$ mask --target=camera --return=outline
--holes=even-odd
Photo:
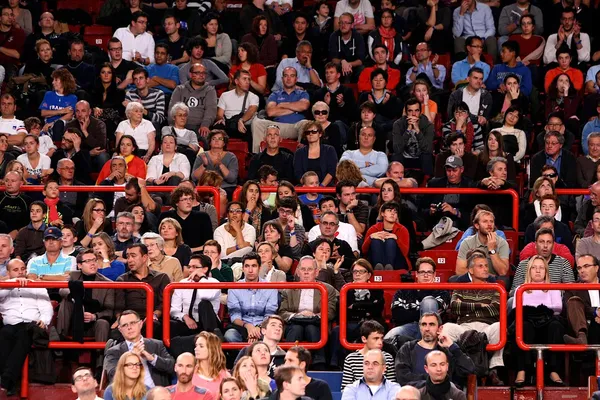
[[[439,212],[443,211],[443,202],[441,202],[437,204],[436,207],[436,211],[440,211]]]

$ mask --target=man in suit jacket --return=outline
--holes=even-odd
[[[588,341],[593,344],[599,343],[600,331],[600,319],[599,315],[600,307],[598,290],[566,290],[564,294],[564,298],[566,305],[569,331],[576,336],[564,335],[564,340],[566,344],[588,344]],[[595,284],[599,283],[598,275],[599,265],[598,259],[594,255],[585,254],[579,256],[576,261],[579,278],[579,283],[586,283]],[[586,323],[589,319],[590,324]],[[595,296],[591,296],[592,292]]]
[[[321,334],[320,329],[321,307],[321,292],[316,289],[285,289],[281,294],[281,304],[278,313],[286,322],[286,341],[291,342],[300,341],[317,342],[320,338]],[[300,282],[316,282],[318,271],[317,265],[315,259],[311,256],[305,256],[301,258],[296,271]],[[328,305],[327,316],[330,322],[334,320],[339,294],[337,290],[327,283],[319,282],[326,287],[328,295]],[[325,363],[325,357],[324,348],[315,352],[314,364],[321,364]]]
[[[553,165],[557,169],[559,177],[564,183],[567,188],[573,188],[577,187],[577,162],[575,156],[568,150],[563,148],[565,141],[564,136],[555,131],[550,131],[545,134],[544,139],[544,149],[535,154],[531,159],[530,172],[530,186],[532,186],[536,179],[540,177],[542,173],[542,167],[545,165]]]
[[[93,335],[96,342],[105,342],[109,339],[110,327],[114,316],[115,294],[115,289],[88,289],[91,294],[91,299],[84,295],[83,305],[84,309],[83,316],[83,335]],[[96,255],[92,249],[87,249],[77,254],[78,271],[71,271],[69,281],[89,281],[110,282],[110,280],[98,272],[98,267]],[[59,290],[60,294],[63,299],[60,305],[59,312],[57,318],[57,330],[60,335],[65,336],[71,334],[72,330],[73,314],[75,304],[69,288]],[[103,350],[99,350],[97,358],[97,367],[101,367],[103,362]],[[86,288],[85,292],[89,292]]]
[[[103,367],[107,374],[110,382],[112,382],[116,371],[117,364],[121,355],[129,351],[133,351],[141,356],[145,373],[144,382],[147,387],[162,386],[169,386],[171,382],[171,378],[173,374],[175,361],[166,349],[162,341],[145,338],[141,335],[142,323],[140,316],[137,312],[131,310],[127,310],[122,313],[117,321],[119,330],[126,340],[106,350],[104,363]]]

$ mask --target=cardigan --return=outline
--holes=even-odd
[[[232,43],[230,38],[227,33],[218,33],[216,36],[215,57],[213,59],[222,63],[228,66],[231,66],[232,47]]]
[[[239,170],[238,161],[237,157],[231,152],[226,152],[221,161],[222,164],[227,168],[229,172],[227,176],[223,176],[220,168],[213,165],[211,158],[207,154],[206,156],[208,163],[206,167],[206,171],[213,171],[224,178],[221,187],[224,188],[234,187],[237,185],[238,171]],[[202,165],[203,161],[202,157],[198,155],[194,163],[192,171],[196,170]]]
[[[324,144],[320,144],[320,154],[319,158],[320,168],[319,181],[322,182],[326,175],[329,174],[335,178],[338,159],[336,151],[332,146]],[[300,181],[304,173],[308,171],[308,152],[309,146],[306,146],[297,150],[294,156],[294,170],[297,181]],[[330,184],[333,184],[334,180],[333,178]]]
[[[183,173],[185,179],[189,178],[190,174],[190,166],[189,161],[186,156],[180,153],[175,153],[175,154],[168,168],[169,172],[179,172]],[[158,154],[150,159],[146,176],[146,180],[151,180],[159,178],[163,173],[164,161],[164,154]]]
[[[398,223],[395,223],[391,232],[396,235],[398,239],[396,239],[398,247],[401,251],[404,257],[408,260],[408,255],[410,240],[409,234],[407,229],[402,225]],[[370,236],[374,233],[379,232],[384,230],[384,222],[379,222],[368,229],[364,237],[364,241],[362,247],[362,254],[368,254],[370,248],[371,240]]]

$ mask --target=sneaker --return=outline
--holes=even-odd
[[[382,264],[381,263],[377,263],[374,268],[374,270],[384,270],[384,268]]]
[[[390,264],[386,264],[384,268],[387,271],[393,271],[394,269],[392,265]]]

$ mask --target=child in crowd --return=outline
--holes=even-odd
[[[299,196],[300,201],[308,207],[311,211],[316,224],[319,224],[320,216],[320,211],[318,206],[319,202],[323,197],[323,194],[311,192]],[[304,173],[301,179],[302,187],[319,187],[320,185],[319,179],[317,174],[313,171],[309,171]]]
[[[39,148],[38,152],[51,158],[57,149],[57,148],[52,139],[46,132],[42,135],[42,123],[40,119],[36,117],[30,117],[24,120],[24,126],[28,133],[37,136],[39,139]]]

